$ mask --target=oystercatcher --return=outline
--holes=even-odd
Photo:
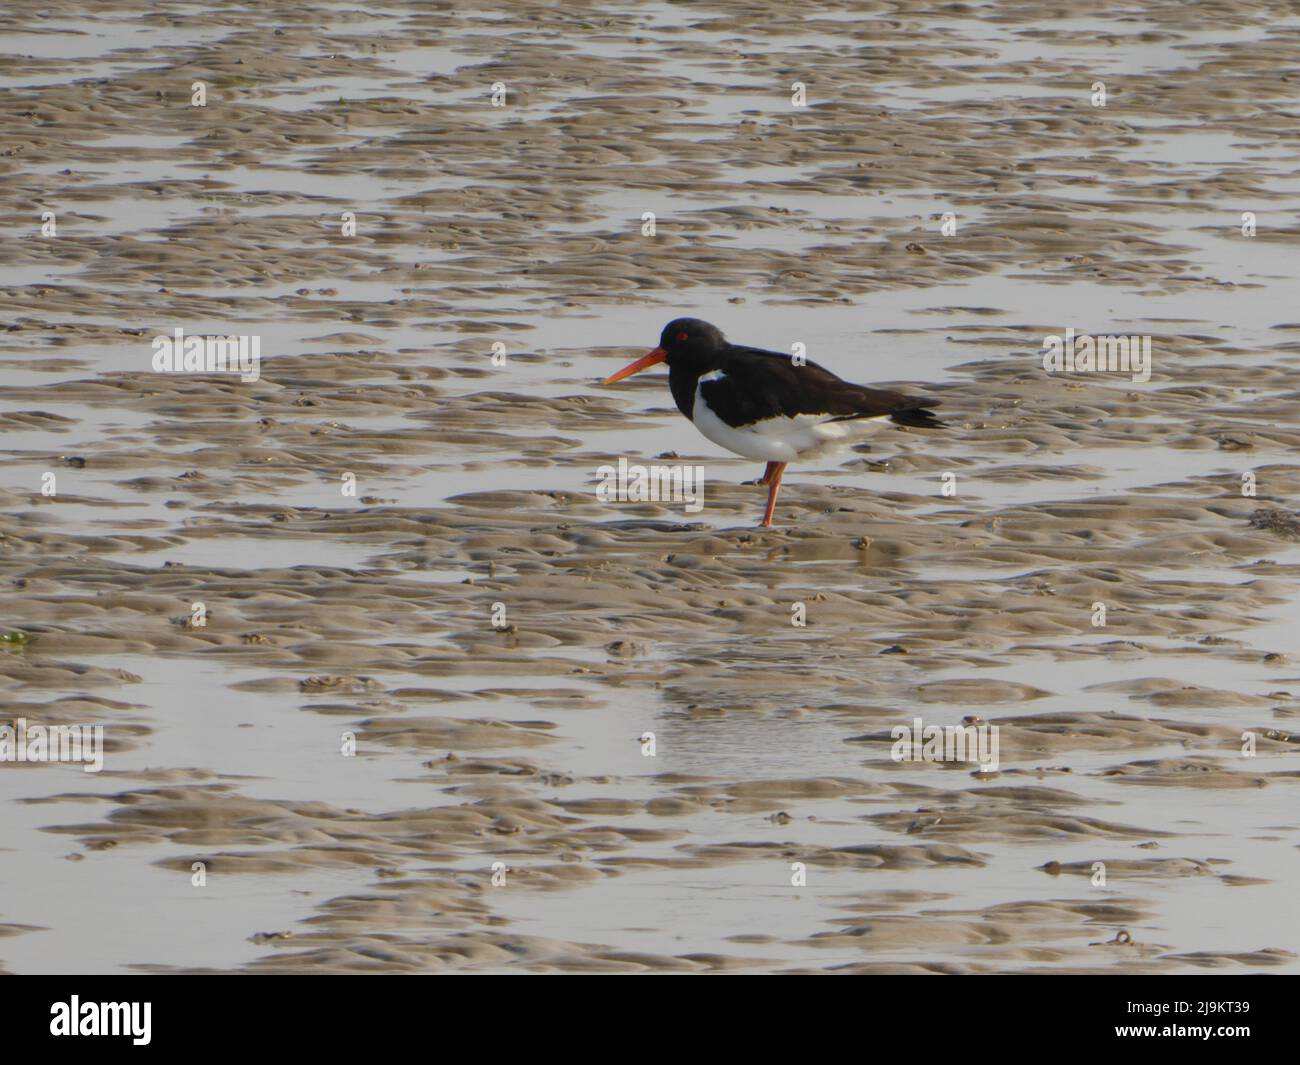
[[[663,329],[658,347],[604,380],[603,384],[612,384],[664,361],[669,367],[669,387],[679,410],[710,440],[740,456],[767,461],[766,469],[758,483],[770,488],[762,526],[770,527],[784,468],[791,461],[816,458],[862,439],[886,422],[911,427],[942,427],[930,408],[938,402],[847,382],[813,362],[796,363],[791,355],[729,343],[717,327],[696,318],[679,318]]]

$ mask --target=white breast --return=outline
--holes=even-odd
[[[882,426],[887,416],[837,421],[832,415],[803,414],[792,417],[780,416],[740,427],[729,426],[709,408],[702,395],[700,384],[725,379],[724,371],[716,370],[700,378],[696,388],[692,420],[701,433],[714,443],[736,454],[757,460],[783,462],[819,457],[864,439]]]

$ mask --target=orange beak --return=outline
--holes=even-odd
[[[663,348],[656,348],[627,366],[605,379],[601,384],[608,385],[620,381],[650,367],[665,361],[667,354]]]

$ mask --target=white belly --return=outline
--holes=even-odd
[[[692,420],[701,433],[714,443],[738,455],[762,461],[787,462],[820,457],[860,441],[876,432],[887,421],[887,416],[838,421],[827,415],[802,415],[769,419],[746,426],[732,427],[717,416],[706,404],[697,385]]]

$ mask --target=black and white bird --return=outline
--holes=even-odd
[[[717,327],[696,318],[679,318],[663,329],[658,347],[604,380],[609,385],[665,361],[669,370],[669,387],[679,410],[711,441],[740,456],[767,461],[765,472],[758,483],[770,488],[762,526],[770,526],[784,469],[789,462],[817,458],[862,440],[887,422],[902,426],[934,428],[943,426],[930,409],[938,402],[850,383],[811,361],[798,362],[790,355],[729,343]]]

